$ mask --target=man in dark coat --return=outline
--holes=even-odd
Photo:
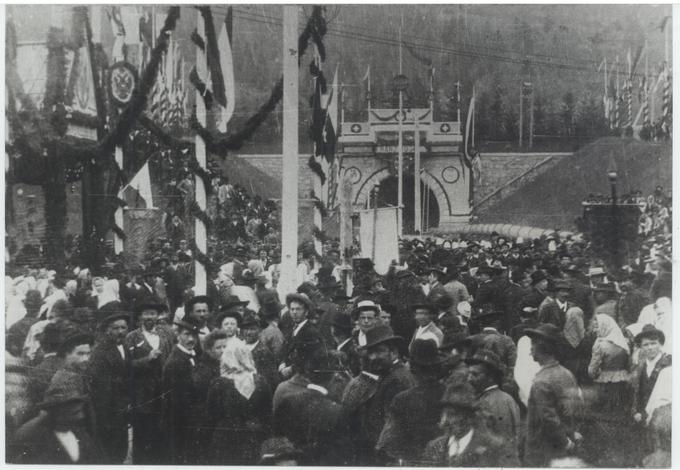
[[[250,349],[257,372],[260,375],[266,380],[271,390],[275,390],[280,381],[278,370],[278,364],[273,354],[270,350],[260,339],[261,326],[259,317],[252,312],[247,312],[241,323],[241,331],[247,347]]]
[[[340,365],[324,348],[318,347],[305,361],[304,369],[309,381],[305,388],[294,394],[290,394],[280,401],[273,416],[274,434],[287,437],[304,454],[304,460],[298,462],[303,465],[338,466],[352,464],[354,455],[352,450],[347,417],[341,405],[331,399],[328,388],[335,372],[339,371]]]
[[[510,274],[510,281],[507,285],[504,292],[505,301],[504,310],[504,315],[501,327],[504,332],[509,335],[512,328],[520,323],[520,307],[523,297],[528,293],[526,289],[520,285],[525,275],[523,271],[515,270]]]
[[[286,337],[283,348],[282,355],[284,359],[278,368],[279,372],[284,379],[291,378],[293,372],[291,368],[292,363],[298,359],[303,361],[303,357],[296,358],[296,356],[303,354],[307,347],[316,344],[323,344],[322,338],[316,327],[307,319],[314,307],[307,295],[295,293],[290,293],[286,298],[286,304],[293,323],[293,327],[290,335]],[[304,342],[304,347],[297,347]]]
[[[166,446],[168,463],[178,465],[197,464],[199,458],[198,453],[200,449],[200,438],[196,431],[202,416],[200,410],[204,404],[197,390],[193,375],[197,359],[195,350],[199,341],[198,337],[201,321],[187,313],[183,319],[173,322],[177,327],[177,342],[164,366],[162,376],[163,403],[162,426],[167,435]]]
[[[538,309],[546,297],[547,293],[548,279],[547,275],[541,270],[537,270],[531,274],[531,290],[522,298],[522,305],[537,308]]]
[[[558,328],[551,324],[543,324],[534,329],[529,329],[525,332],[531,339],[531,353],[534,359],[541,367],[533,380],[528,401],[527,436],[525,445],[524,462],[525,466],[549,467],[552,460],[573,454],[577,443],[583,438],[577,430],[578,418],[582,408],[579,396],[579,388],[573,374],[559,364],[555,357],[562,340]]]
[[[478,425],[477,413],[478,405],[471,385],[464,384],[457,387],[447,390],[441,404],[443,408],[440,426],[445,434],[428,443],[423,454],[422,463],[427,466],[448,467],[516,467],[520,465],[515,448],[509,443],[490,433],[482,426]]]
[[[341,353],[341,361],[344,370],[349,371],[353,377],[357,376],[361,370],[361,357],[357,350],[357,346],[352,336],[352,323],[349,314],[342,312],[336,312],[330,322],[330,331],[338,352]]]
[[[394,463],[401,466],[417,466],[421,464],[421,456],[426,444],[438,435],[437,427],[440,417],[440,401],[444,393],[445,386],[440,380],[442,373],[442,366],[447,359],[440,354],[434,341],[417,339],[411,345],[410,369],[418,385],[396,394],[390,406],[388,416],[375,449],[383,453]]]
[[[373,328],[366,333],[367,344],[362,348],[366,354],[366,368],[348,384],[343,395],[342,402],[350,417],[350,427],[357,455],[356,465],[364,466],[380,464],[381,460],[374,450],[382,431],[390,404],[396,394],[415,385],[415,381],[410,373],[400,361],[400,352],[405,349],[404,339],[394,335],[391,328],[381,325]]]
[[[499,358],[493,351],[483,349],[476,352],[473,357],[466,359],[469,366],[469,381],[478,396],[479,412],[485,423],[488,430],[502,438],[516,448],[518,442],[520,427],[520,410],[515,400],[508,394],[500,389],[504,375],[504,368]]]
[[[106,464],[122,464],[128,452],[128,427],[131,402],[131,379],[132,367],[130,355],[124,344],[128,329],[129,316],[122,310],[122,305],[117,303],[118,312],[108,316],[102,321],[101,328],[104,333],[92,350],[88,372],[96,421],[96,436],[104,451]]]
[[[152,302],[140,304],[137,308],[137,316],[140,327],[127,335],[125,341],[126,347],[131,358],[132,368],[132,391],[133,457],[135,464],[157,464],[164,452],[160,424],[162,398],[161,379],[163,366],[173,347],[173,338],[169,337],[165,331],[156,327],[157,320],[160,312],[166,309],[164,305]]]
[[[26,423],[17,430],[13,448],[7,449],[8,462],[19,464],[46,465],[101,464],[105,462],[95,439],[86,414],[86,402],[89,397],[80,394],[70,383],[63,381],[54,381],[45,393],[44,400],[37,406],[43,411],[40,415]]]

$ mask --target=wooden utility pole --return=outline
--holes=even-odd
[[[285,292],[294,292],[296,288],[297,249],[298,243],[298,105],[298,82],[299,78],[298,63],[298,13],[299,7],[292,5],[285,5],[283,9],[283,72],[284,78],[283,101],[283,141],[282,184],[282,206],[281,227],[282,239],[281,272],[280,282]]]
[[[404,115],[403,110],[403,93],[401,87],[399,90],[399,102],[398,125],[398,204],[397,217],[398,237],[403,236],[403,152],[403,119]],[[402,76],[402,40],[403,14],[402,12],[399,34],[399,75]]]
[[[419,121],[416,115],[415,120],[414,144],[415,148],[414,159],[414,196],[415,200],[414,211],[414,230],[422,234],[421,196],[420,167],[421,169],[420,140]]]
[[[533,87],[530,89],[529,106],[530,104],[529,137],[529,144],[528,146],[531,150],[533,145],[534,123],[534,92]]]

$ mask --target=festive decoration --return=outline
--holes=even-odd
[[[138,80],[136,70],[129,64],[125,62],[117,62],[110,67],[108,81],[109,94],[114,104],[119,107],[123,107],[129,104],[132,98]]]

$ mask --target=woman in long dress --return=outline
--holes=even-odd
[[[207,416],[211,417],[212,436],[209,452],[209,460],[212,464],[229,465],[251,465],[257,463],[258,452],[262,443],[270,435],[272,400],[272,393],[265,379],[257,374],[251,353],[242,343],[230,343],[224,351],[221,358],[221,376],[213,381],[208,392],[207,403]]]
[[[585,441],[590,449],[590,463],[596,466],[615,467],[627,466],[630,449],[636,446],[631,442],[630,427],[630,410],[632,406],[633,394],[629,379],[630,349],[628,341],[613,318],[604,314],[596,315],[594,327],[597,337],[593,346],[591,359],[587,370],[594,383],[588,396],[591,407],[587,414],[589,435],[585,435]]]

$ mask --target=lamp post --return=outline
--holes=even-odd
[[[619,257],[619,232],[617,212],[617,182],[618,176],[616,171],[610,171],[607,173],[611,189],[611,219],[612,237],[611,241],[612,245],[611,252],[612,250],[612,263],[614,268],[618,270],[620,266]]]

